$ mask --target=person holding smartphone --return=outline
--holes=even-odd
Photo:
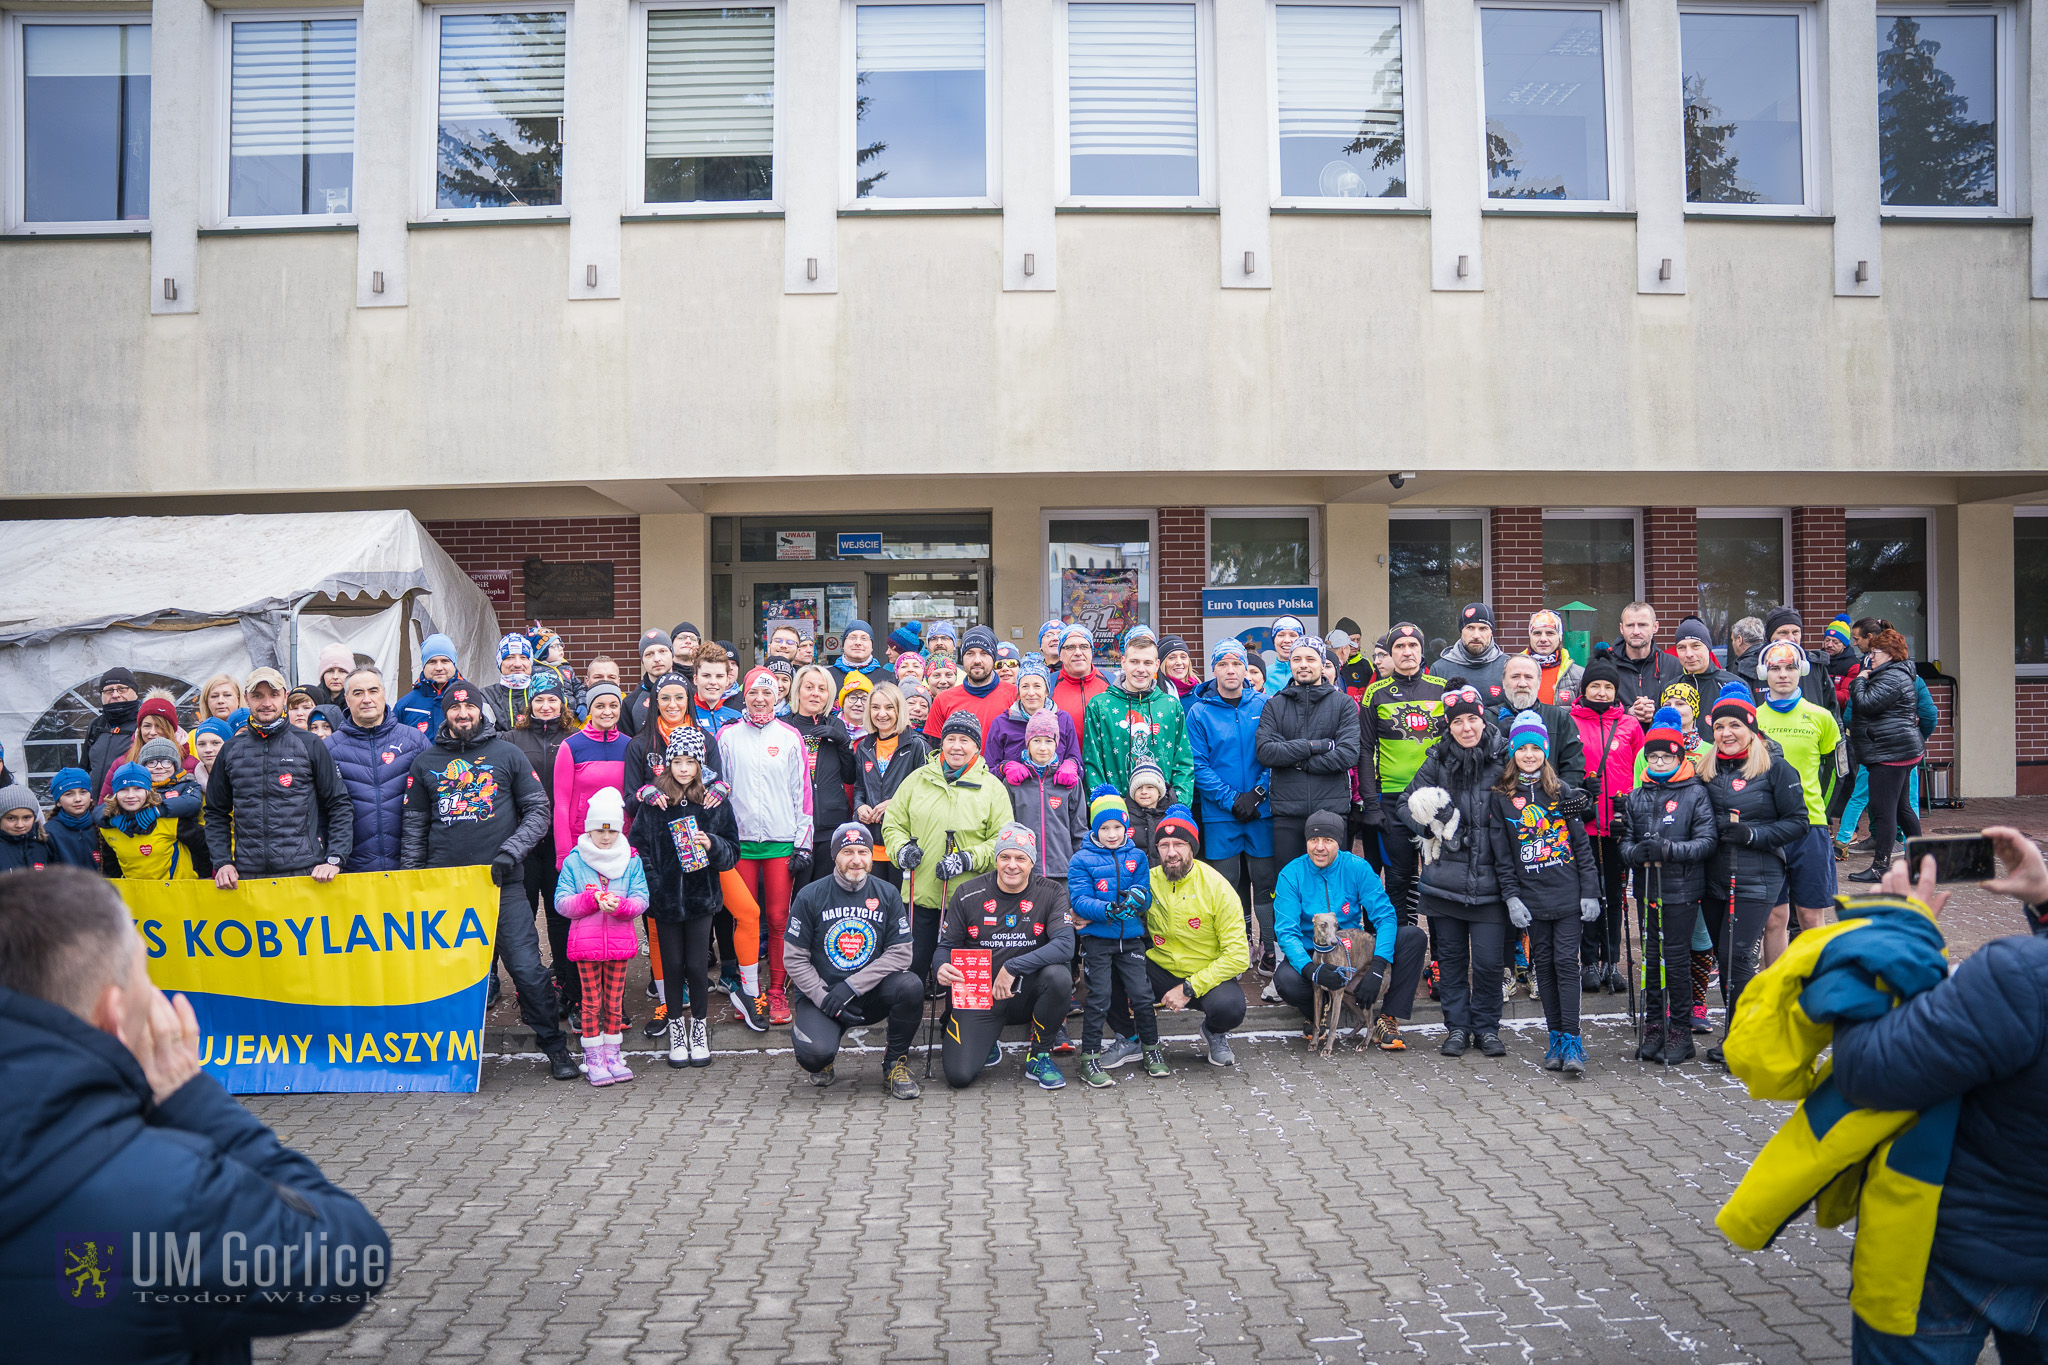
[[[1961,1101],[1912,1337],[1878,1332],[1858,1318],[1853,1326],[1852,1359],[1862,1365],[1890,1365],[1894,1362],[1975,1362],[1990,1332],[1995,1333],[2001,1360],[2041,1359],[2048,1355],[2048,1246],[2048,1168],[2039,1160],[2043,1134],[2048,1132],[2048,868],[2039,849],[2015,828],[1994,826],[1982,831],[2009,872],[1982,887],[2021,900],[2030,934],[1994,939],[1965,958],[1950,976],[1876,1019],[1834,1026],[1832,1079],[1851,1107],[1924,1112],[1953,1098]],[[1926,857],[1912,882],[1903,861],[1890,865],[1878,887],[1880,896],[1920,902],[1938,920],[1950,894],[1937,888],[1934,859]]]

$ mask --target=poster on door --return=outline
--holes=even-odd
[[[1095,651],[1120,656],[1122,636],[1138,622],[1139,570],[1135,567],[1091,569],[1062,569],[1062,617],[1068,621],[1086,626],[1093,634]]]
[[[817,605],[810,601],[796,598],[783,599],[764,599],[759,602],[760,626],[758,638],[765,644],[776,629],[785,625],[795,629],[801,638],[813,638],[817,633]]]

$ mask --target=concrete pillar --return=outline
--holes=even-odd
[[[1834,217],[1835,293],[1839,296],[1878,296],[1882,279],[1878,127],[1877,24],[1875,0],[1831,0],[1822,13],[1825,33],[1832,204]],[[1866,279],[1858,282],[1858,262],[1864,263]]]
[[[1269,13],[1264,0],[1219,0],[1215,6],[1217,93],[1216,146],[1213,160],[1219,216],[1221,287],[1271,289],[1269,51]]]
[[[1965,504],[1936,512],[1937,645],[1942,671],[1960,680],[1955,713],[1956,776],[1960,795],[1991,798],[2015,795],[2014,537],[2012,508],[1998,504]]]
[[[1326,630],[1342,617],[1355,619],[1368,642],[1389,629],[1389,572],[1385,561],[1389,551],[1388,510],[1383,503],[1332,503],[1324,507],[1322,593],[1322,618]]]
[[[207,132],[213,116],[215,76],[213,10],[202,0],[165,0],[151,11],[150,206],[150,313],[183,314],[198,312],[197,231],[208,216]],[[173,281],[174,298],[166,298],[166,280]]]
[[[1046,611],[1045,556],[1041,506],[1036,501],[999,497],[991,509],[991,564],[994,577],[993,594],[994,626],[1000,638],[1016,640],[1011,634],[1013,627],[1024,630],[1019,648],[1026,652],[1037,647],[1035,637],[1038,625],[1054,612]]]
[[[1057,19],[1052,5],[1005,6],[1001,14],[1001,80],[1005,92],[1041,92],[1038,98],[1006,98],[1003,109],[1001,182],[996,191],[1003,208],[1003,289],[1014,291],[1052,291],[1058,286],[1054,206],[1055,112],[1051,92],[1055,89]],[[1032,274],[1025,275],[1026,256],[1031,256]]]
[[[837,213],[841,201],[840,88],[842,54],[839,0],[792,0],[782,11],[785,32],[782,37],[783,73],[777,95],[782,128],[778,189],[784,204],[786,294],[827,294],[836,292]]]
[[[573,301],[620,298],[621,214],[624,205],[625,141],[620,135],[625,107],[624,85],[617,76],[629,66],[628,5],[625,0],[578,0],[573,17],[568,102],[574,113],[567,123],[566,190],[570,213],[568,298]]]
[[[642,630],[653,626],[665,630],[681,619],[699,624],[707,640],[712,632],[708,558],[709,515],[699,513],[645,515],[639,516]]]
[[[1422,10],[1424,77],[1420,88],[1426,112],[1428,178],[1424,187],[1431,212],[1431,285],[1434,290],[1480,290],[1484,277],[1481,249],[1481,210],[1484,185],[1478,169],[1483,152],[1478,64],[1478,7],[1467,0],[1424,0]],[[1457,273],[1461,257],[1466,261],[1466,274]]]
[[[1627,7],[1631,72],[1630,94],[1636,211],[1638,293],[1685,293],[1684,211],[1685,201],[1680,28],[1676,0],[1636,0]],[[1670,261],[1669,278],[1662,278],[1664,261]]]
[[[364,0],[358,38],[358,146],[406,148],[413,146],[416,76],[415,51],[421,12],[414,0]],[[357,306],[362,307],[404,307],[409,297],[408,224],[413,208],[412,157],[404,154],[359,157],[356,164],[357,268]]]

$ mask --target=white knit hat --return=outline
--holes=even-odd
[[[624,832],[623,795],[618,789],[607,787],[599,790],[591,797],[587,811],[585,823],[585,833],[603,828]]]

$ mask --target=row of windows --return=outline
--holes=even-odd
[[[1068,0],[1057,97],[1063,203],[1211,203],[1214,63],[1207,2]],[[995,205],[1000,13],[994,4],[851,4],[842,171],[847,205]],[[641,168],[630,209],[658,212],[772,208],[778,203],[780,8],[649,6],[636,12],[634,117]],[[561,211],[573,14],[570,9],[490,10],[427,10],[423,34],[432,112],[419,209],[423,217]],[[1276,205],[1419,205],[1411,12],[1400,5],[1277,3],[1270,8],[1270,113]],[[1615,4],[1482,3],[1477,11],[1486,194],[1496,207],[1622,207],[1621,11]],[[222,14],[216,218],[224,222],[349,216],[355,208],[358,16]],[[17,89],[12,225],[146,222],[149,211],[150,26],[144,21],[25,15],[13,19],[9,63]],[[1680,35],[1686,200],[1710,211],[1819,212],[1815,10],[1792,4],[1682,7]],[[1887,208],[1964,214],[2009,212],[2011,11],[1952,5],[1940,10],[1881,10],[1877,22],[1881,190]]]

